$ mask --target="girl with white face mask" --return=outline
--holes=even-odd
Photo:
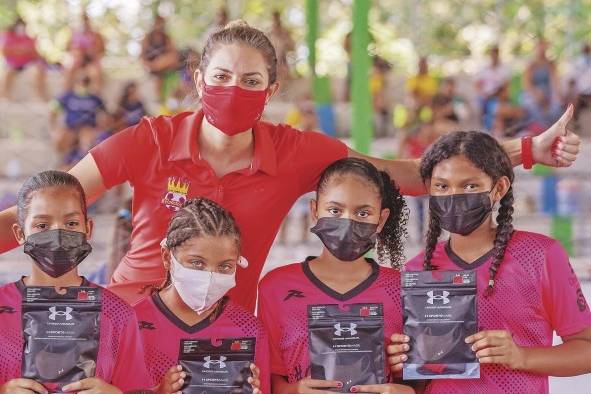
[[[165,238],[161,242],[162,257],[166,276],[165,282],[154,291],[151,297],[145,298],[135,306],[146,351],[146,363],[153,382],[158,385],[157,393],[180,393],[187,380],[188,373],[178,364],[180,340],[197,339],[220,340],[230,338],[256,338],[255,363],[250,366],[250,374],[247,380],[254,393],[268,392],[268,362],[269,352],[266,335],[257,319],[248,311],[228,299],[226,293],[236,285],[236,270],[247,268],[247,260],[240,256],[240,234],[233,216],[216,203],[204,198],[189,199],[171,219]]]

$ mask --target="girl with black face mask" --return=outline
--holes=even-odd
[[[13,227],[14,235],[32,260],[31,274],[16,282],[0,286],[0,394],[70,392],[84,392],[116,394],[129,390],[149,387],[137,321],[133,309],[112,293],[88,281],[78,274],[77,266],[92,252],[88,240],[91,235],[93,224],[87,214],[84,191],[76,178],[69,174],[57,171],[46,171],[29,178],[19,190],[17,204],[17,222]],[[37,294],[33,298],[46,300],[43,307],[30,298],[32,294]]]
[[[355,304],[379,304],[383,311],[384,337],[377,339],[383,350],[392,332],[399,332],[402,326],[400,294],[400,268],[403,262],[403,241],[405,237],[408,212],[404,199],[386,173],[380,172],[370,163],[361,159],[349,158],[334,162],[323,173],[317,186],[316,199],[311,202],[311,213],[314,226],[311,230],[325,245],[318,257],[308,257],[305,261],[276,269],[267,275],[260,283],[259,292],[258,314],[270,335],[272,384],[274,393],[316,393],[342,390],[367,393],[413,392],[412,388],[394,384],[392,376],[384,370],[388,384],[357,385],[350,388],[352,382],[319,379],[312,369],[321,362],[310,356],[308,330],[308,310],[314,305],[336,305],[345,310]],[[350,361],[348,378],[353,382],[375,365],[374,360],[365,360],[363,353],[357,353]],[[356,325],[336,324],[338,335],[358,334]],[[372,259],[364,255],[377,244],[378,260],[389,267],[380,266]],[[382,361],[386,357],[384,351],[379,356]],[[327,371],[332,367],[324,364]]]
[[[513,190],[514,174],[509,159],[497,141],[488,134],[477,132],[456,132],[440,138],[422,158],[421,175],[430,193],[430,222],[425,251],[406,264],[408,271],[435,270],[449,271],[475,270],[477,279],[477,299],[479,332],[464,339],[475,353],[481,365],[480,378],[467,380],[455,379],[432,380],[427,389],[427,393],[521,393],[526,386],[529,391],[539,393],[548,392],[548,376],[571,376],[591,372],[591,313],[565,251],[557,241],[540,234],[514,230],[512,222],[513,214]],[[394,370],[399,370],[406,359],[409,338],[402,335],[396,335],[391,338],[396,343],[388,348]],[[564,344],[552,346],[553,330],[562,338]],[[443,229],[450,232],[449,240],[438,242]],[[494,206],[498,204],[498,214],[495,219],[492,214]]]

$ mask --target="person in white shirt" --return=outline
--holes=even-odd
[[[476,81],[476,90],[478,94],[478,101],[481,111],[482,117],[485,118],[486,114],[488,101],[495,96],[495,94],[511,79],[511,70],[506,64],[501,63],[498,46],[494,46],[489,50],[490,58],[490,63],[477,74]]]

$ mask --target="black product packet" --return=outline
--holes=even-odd
[[[480,378],[480,365],[470,345],[465,342],[465,338],[476,333],[478,328],[477,315],[477,292],[475,271],[438,271],[404,272],[402,276],[404,334],[410,337],[410,348],[408,359],[403,368],[403,380],[424,379],[461,379]]]
[[[366,384],[381,384],[385,383],[383,308],[382,304],[350,304],[343,306],[330,304],[326,305],[308,305],[309,350],[311,375],[313,379],[341,381],[344,386],[340,389],[334,389],[329,391],[349,392],[352,386]]]
[[[181,340],[179,358],[179,363],[187,374],[186,382],[182,389],[183,394],[229,394],[243,394],[252,393],[253,389],[247,380],[251,376],[250,365],[254,363],[256,338],[227,338],[214,340],[210,339]]]
[[[59,392],[63,386],[95,375],[100,336],[100,320],[102,296],[102,288],[85,286],[63,288],[64,294],[57,293],[54,287],[24,287],[22,297],[22,320],[24,343],[24,351],[22,361],[22,377],[40,382],[51,392]]]

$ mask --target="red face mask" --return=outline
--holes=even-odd
[[[267,90],[256,91],[243,89],[237,86],[216,86],[204,85],[202,97],[202,108],[206,119],[211,124],[229,136],[233,136],[250,129],[258,122],[262,115],[265,105],[267,94]]]

